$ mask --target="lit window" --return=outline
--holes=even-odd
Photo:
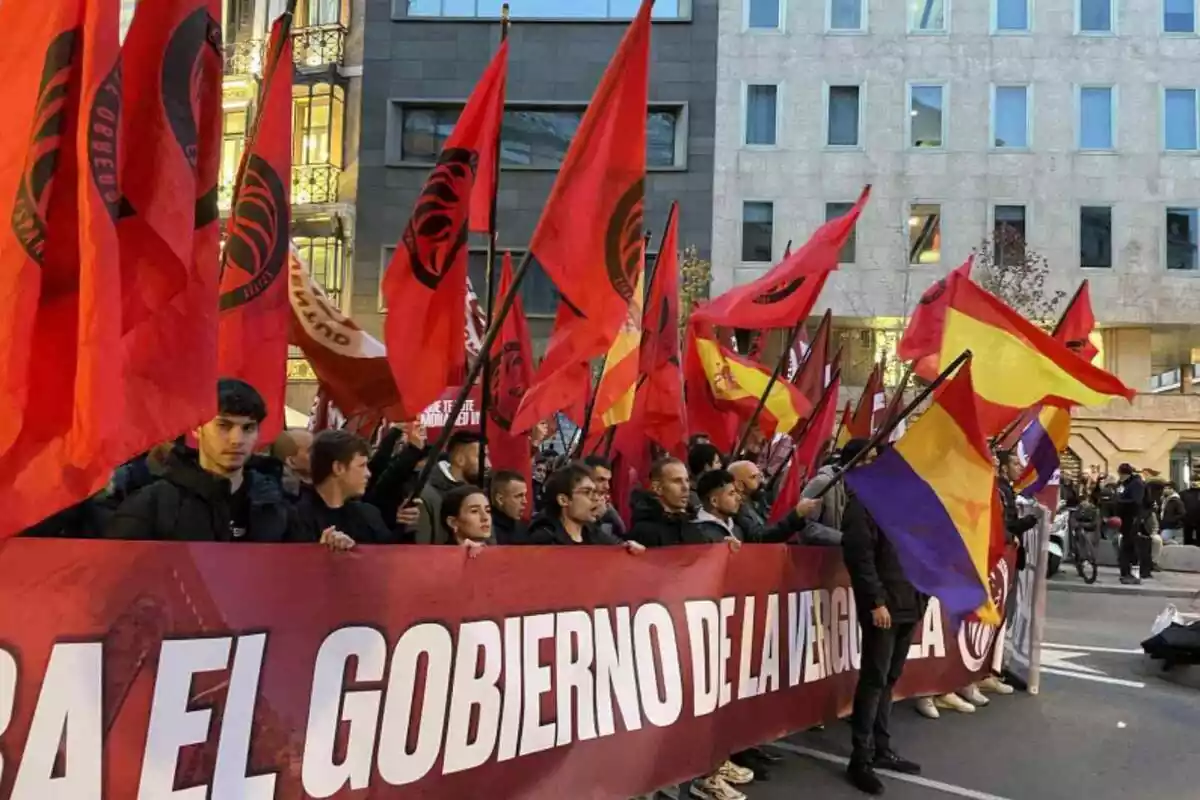
[[[745,144],[750,145],[775,145],[777,136],[777,107],[778,87],[774,85],[748,85],[746,91]]]
[[[1167,269],[1195,271],[1200,268],[1197,255],[1200,241],[1200,210],[1192,208],[1168,207],[1166,211]]]
[[[742,230],[742,261],[768,263],[772,262],[773,222],[773,202],[744,202],[743,207]]]
[[[531,19],[571,20],[576,19],[633,19],[640,5],[640,0],[521,0],[511,4],[511,15],[514,20]],[[395,6],[406,11],[407,16],[465,18],[499,18],[504,0],[393,0]],[[656,0],[651,15],[659,19],[674,19],[687,18],[690,10],[690,0]]]
[[[851,230],[850,235],[840,252],[838,261],[842,264],[853,264],[856,259],[856,228]],[[848,213],[852,208],[854,204],[850,202],[833,202],[825,204],[825,222],[831,221]]]
[[[910,209],[910,216],[908,221],[909,235],[909,262],[914,265],[940,264],[940,216],[941,218],[940,205],[932,204],[913,204]]]
[[[1079,148],[1085,150],[1098,150],[1105,151],[1114,149],[1114,120],[1113,105],[1114,93],[1112,87],[1080,87],[1079,130]]]
[[[1167,89],[1164,93],[1164,139],[1165,149],[1169,151],[1193,151],[1197,149],[1198,141],[1197,98],[1195,89]]]
[[[292,240],[301,257],[308,266],[311,276],[321,286],[338,307],[343,307],[346,275],[345,254],[345,242],[336,236],[325,236],[311,237],[295,236]]]
[[[298,0],[294,17],[296,28],[313,27],[338,24],[342,21],[343,0]]]
[[[829,29],[835,31],[864,31],[864,0],[829,0]]]
[[[828,96],[827,125],[827,146],[859,146],[860,110],[860,86],[830,86]]]
[[[998,205],[994,207],[993,248],[993,260],[997,266],[1015,266],[1023,263],[1026,255],[1025,247],[1026,237],[1026,210],[1024,205]]]
[[[1163,0],[1163,30],[1167,33],[1196,33],[1196,0]]]
[[[944,87],[940,85],[911,85],[909,91],[909,114],[910,146],[918,148],[940,148],[944,146],[945,136],[945,119],[943,111],[944,95]]]
[[[343,161],[344,89],[340,86],[327,83],[319,83],[311,86],[299,84],[293,86],[293,164],[326,164],[341,168]]]
[[[1077,0],[1078,28],[1081,33],[1098,34],[1113,33],[1114,12],[1113,0]]]
[[[996,86],[993,93],[993,143],[996,148],[1018,149],[1029,147],[1029,110],[1027,86]]]
[[[1024,32],[1030,30],[1030,15],[1029,0],[994,0],[994,27],[997,32]]]
[[[1080,210],[1080,266],[1086,268],[1109,268],[1113,267],[1112,246],[1113,242],[1112,219],[1112,208],[1107,206],[1083,206]]]
[[[532,107],[510,106],[505,109],[502,130],[501,165],[556,169],[560,167],[581,120],[586,106],[567,107]],[[393,104],[393,114],[398,115],[399,124],[389,129],[389,138],[399,131],[398,141],[392,140],[388,145],[391,161],[425,164],[435,163],[462,110],[458,105],[424,105]],[[660,168],[679,166],[684,148],[677,146],[683,138],[682,107],[651,107],[647,121],[647,166]]]
[[[946,32],[946,6],[949,0],[908,0],[909,6],[909,30],[913,32],[938,33]]]
[[[748,27],[752,29],[778,29],[780,25],[780,0],[745,0],[747,5]]]
[[[231,208],[233,192],[244,149],[248,117],[248,108],[244,107],[228,109],[223,111],[221,155],[219,185],[219,206],[224,209]]]

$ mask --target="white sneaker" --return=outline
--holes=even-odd
[[[736,786],[745,785],[753,782],[755,777],[754,773],[751,769],[739,766],[728,760],[718,769],[717,773],[726,783]]]
[[[1002,695],[1010,695],[1014,693],[1015,688],[1005,683],[999,678],[995,676],[989,676],[978,683],[977,685],[982,691]]]
[[[988,705],[990,701],[980,690],[975,684],[971,684],[959,691],[959,695],[968,702],[977,707],[982,707]]]
[[[718,772],[692,782],[689,791],[690,796],[699,800],[746,800],[746,795],[733,788],[721,778]]]
[[[922,716],[932,720],[936,720],[941,718],[933,697],[922,697],[917,699],[915,707],[916,711]]]
[[[934,702],[938,708],[952,710],[962,713],[975,713],[976,707],[954,693],[949,693],[935,698]]]

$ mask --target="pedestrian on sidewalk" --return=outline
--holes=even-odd
[[[1161,527],[1161,534],[1164,545],[1177,544],[1183,543],[1183,539],[1186,510],[1182,499],[1173,483],[1168,483],[1164,488],[1160,511]]]
[[[1121,538],[1119,556],[1119,563],[1121,575],[1120,582],[1126,585],[1139,585],[1143,579],[1151,578],[1152,568],[1151,539],[1146,528],[1146,488],[1143,480],[1129,463],[1122,463],[1118,468],[1118,483],[1115,501],[1117,513],[1121,520]],[[1133,574],[1135,563],[1138,567],[1140,577]]]

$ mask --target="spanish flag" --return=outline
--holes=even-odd
[[[999,624],[999,615],[988,592],[989,556],[994,528],[1002,523],[997,478],[988,446],[977,416],[970,359],[943,388],[933,404],[896,444],[884,450],[873,463],[847,471],[846,480],[896,551],[905,574],[918,590],[937,597],[952,620],[962,620],[975,611],[982,623]]]
[[[1063,407],[1103,405],[1120,396],[1131,400],[1136,393],[1111,374],[1082,360],[1076,353],[957,271],[925,293],[898,347],[898,357],[916,362],[916,375],[930,381],[965,349],[986,356],[986,363],[976,372],[974,384],[978,396],[980,425],[987,436],[1000,432],[1026,408],[1042,403]]]
[[[697,357],[702,366],[714,399],[719,403],[730,403],[751,413],[766,390],[772,374],[747,358],[741,357],[719,344],[715,338],[696,333],[692,342]],[[789,433],[812,409],[811,404],[796,387],[786,380],[777,380],[771,387],[762,414],[770,424],[774,433]],[[694,333],[698,326],[693,324]]]
[[[638,271],[636,287],[630,300],[626,318],[606,357],[603,370],[596,392],[593,428],[599,430],[629,421],[632,416],[639,373],[639,357],[642,334],[642,320],[644,301],[645,269]]]

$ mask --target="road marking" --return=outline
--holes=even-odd
[[[1009,800],[1003,797],[917,776],[906,775],[885,770],[879,771],[893,779],[971,800]],[[796,754],[844,766],[850,762],[847,758],[817,750],[784,742],[774,742],[771,746]]]
[[[1105,674],[1100,670],[1073,663],[1069,659],[1083,657],[1089,654],[1085,652],[1075,651],[1059,650],[1049,646],[1043,645],[1041,652],[1041,664],[1043,669],[1050,668],[1057,668],[1075,673],[1083,673],[1101,676]]]
[[[1043,648],[1050,648],[1066,650],[1074,650],[1086,652],[1105,653],[1135,655],[1141,655],[1145,652],[1141,649],[1128,649],[1090,646],[1069,644],[1049,643],[1043,643]]]
[[[1113,678],[1100,674],[1091,674],[1084,672],[1062,669],[1058,669],[1054,667],[1042,666],[1041,671],[1045,673],[1062,676],[1131,688],[1145,689],[1146,683]]]

